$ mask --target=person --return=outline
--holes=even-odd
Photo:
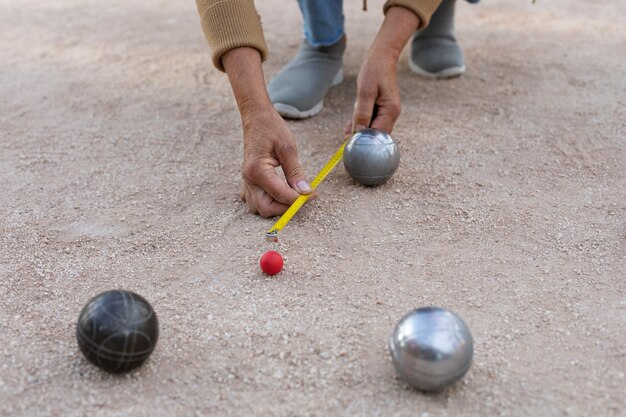
[[[202,28],[210,48],[214,66],[227,74],[241,117],[244,145],[242,169],[243,184],[241,196],[251,211],[269,217],[283,214],[300,195],[312,192],[299,160],[295,140],[283,117],[300,119],[313,116],[322,110],[324,98],[331,87],[340,83],[343,78],[342,60],[346,45],[342,0],[298,0],[304,23],[304,39],[295,57],[266,85],[261,63],[269,56],[260,21],[252,0],[196,0]],[[396,77],[398,58],[406,43],[411,39],[410,69],[418,74],[436,78],[456,76],[465,72],[462,53],[454,36],[454,0],[387,0],[383,7],[384,19],[364,59],[357,77],[357,97],[352,117],[345,129],[345,135],[370,127],[391,133],[400,113],[400,98]],[[282,168],[286,182],[275,170]]]

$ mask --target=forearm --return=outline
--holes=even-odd
[[[441,0],[386,0],[382,10],[386,13],[392,8],[397,7],[403,7],[410,10],[420,18],[417,29],[418,30],[424,29],[428,24],[433,14],[441,3]]]
[[[213,64],[220,70],[224,71],[222,56],[231,49],[245,46],[256,48],[261,54],[263,60],[267,59],[268,51],[264,38],[260,19],[254,5],[253,0],[195,0],[201,20],[201,26],[211,50]]]
[[[261,63],[261,55],[257,49],[248,47],[241,47],[230,50],[222,56],[222,63],[227,74],[243,121],[264,110],[272,107],[267,91]]]
[[[378,54],[390,54],[393,59],[397,60],[403,48],[420,24],[420,18],[412,11],[403,7],[390,7],[387,11],[382,25],[370,49],[372,51]]]

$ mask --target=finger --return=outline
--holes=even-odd
[[[257,213],[262,217],[271,217],[283,214],[290,206],[278,202],[275,200],[261,188],[256,186],[249,186],[248,191],[247,202],[249,202],[248,206],[256,213]]]
[[[241,199],[245,202],[247,207],[250,212],[254,214],[258,214],[258,211],[256,210],[256,206],[254,205],[253,200],[251,196],[251,193],[247,185],[244,185],[244,187],[242,191]]]
[[[252,161],[244,162],[242,170],[242,175],[245,181],[248,186],[258,186],[267,193],[275,200],[283,204],[291,204],[300,194],[289,186],[277,173],[275,167],[269,164],[264,164]]]
[[[371,124],[372,128],[384,131],[384,132],[391,133],[396,122],[400,114],[400,108],[399,104],[389,102],[379,106],[377,106],[378,110]]]
[[[284,205],[290,205],[298,198],[300,194],[286,183],[276,172],[272,166],[267,170],[263,170],[256,179],[255,184],[263,190],[274,200]]]
[[[372,123],[371,127],[374,129],[380,130],[389,134],[391,133],[394,125],[394,121],[387,117],[382,116],[378,116]]]
[[[290,143],[282,144],[276,147],[276,155],[280,163],[288,183],[294,189],[301,194],[308,194],[313,191],[307,180],[298,158],[297,149],[295,145]]]
[[[352,125],[355,132],[360,131],[369,127],[372,119],[372,114],[374,109],[375,99],[375,95],[365,92],[359,94],[355,107]]]
[[[245,187],[245,191],[242,200],[246,202],[248,208],[251,213],[258,214],[264,217],[270,217],[284,214],[284,213],[290,206],[285,205],[277,202],[261,189],[255,186],[251,186],[249,187]],[[305,205],[312,201],[316,200],[319,196],[319,192],[315,191],[308,195],[308,199],[305,201]]]
[[[316,191],[315,191],[308,195],[310,197],[305,201],[305,205],[306,204],[315,200],[319,197],[319,193]]]
[[[352,128],[352,121],[351,121],[347,123],[343,133],[344,133],[344,138],[346,138],[351,135],[353,131]]]

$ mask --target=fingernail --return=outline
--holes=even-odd
[[[305,181],[303,180],[296,182],[296,187],[299,193],[303,194],[307,194],[312,192],[313,191],[309,184]]]

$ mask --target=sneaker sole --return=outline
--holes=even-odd
[[[411,56],[408,61],[411,71],[419,75],[430,78],[436,79],[457,77],[465,73],[466,69],[465,65],[447,68],[442,70],[435,73],[427,71],[423,69],[413,62]]]
[[[323,99],[311,108],[307,110],[300,110],[288,104],[279,102],[272,104],[276,110],[282,117],[292,119],[303,119],[311,117],[319,113],[323,108]],[[338,72],[332,82],[331,87],[337,86],[342,82],[344,78],[343,73],[343,68],[340,68]]]

